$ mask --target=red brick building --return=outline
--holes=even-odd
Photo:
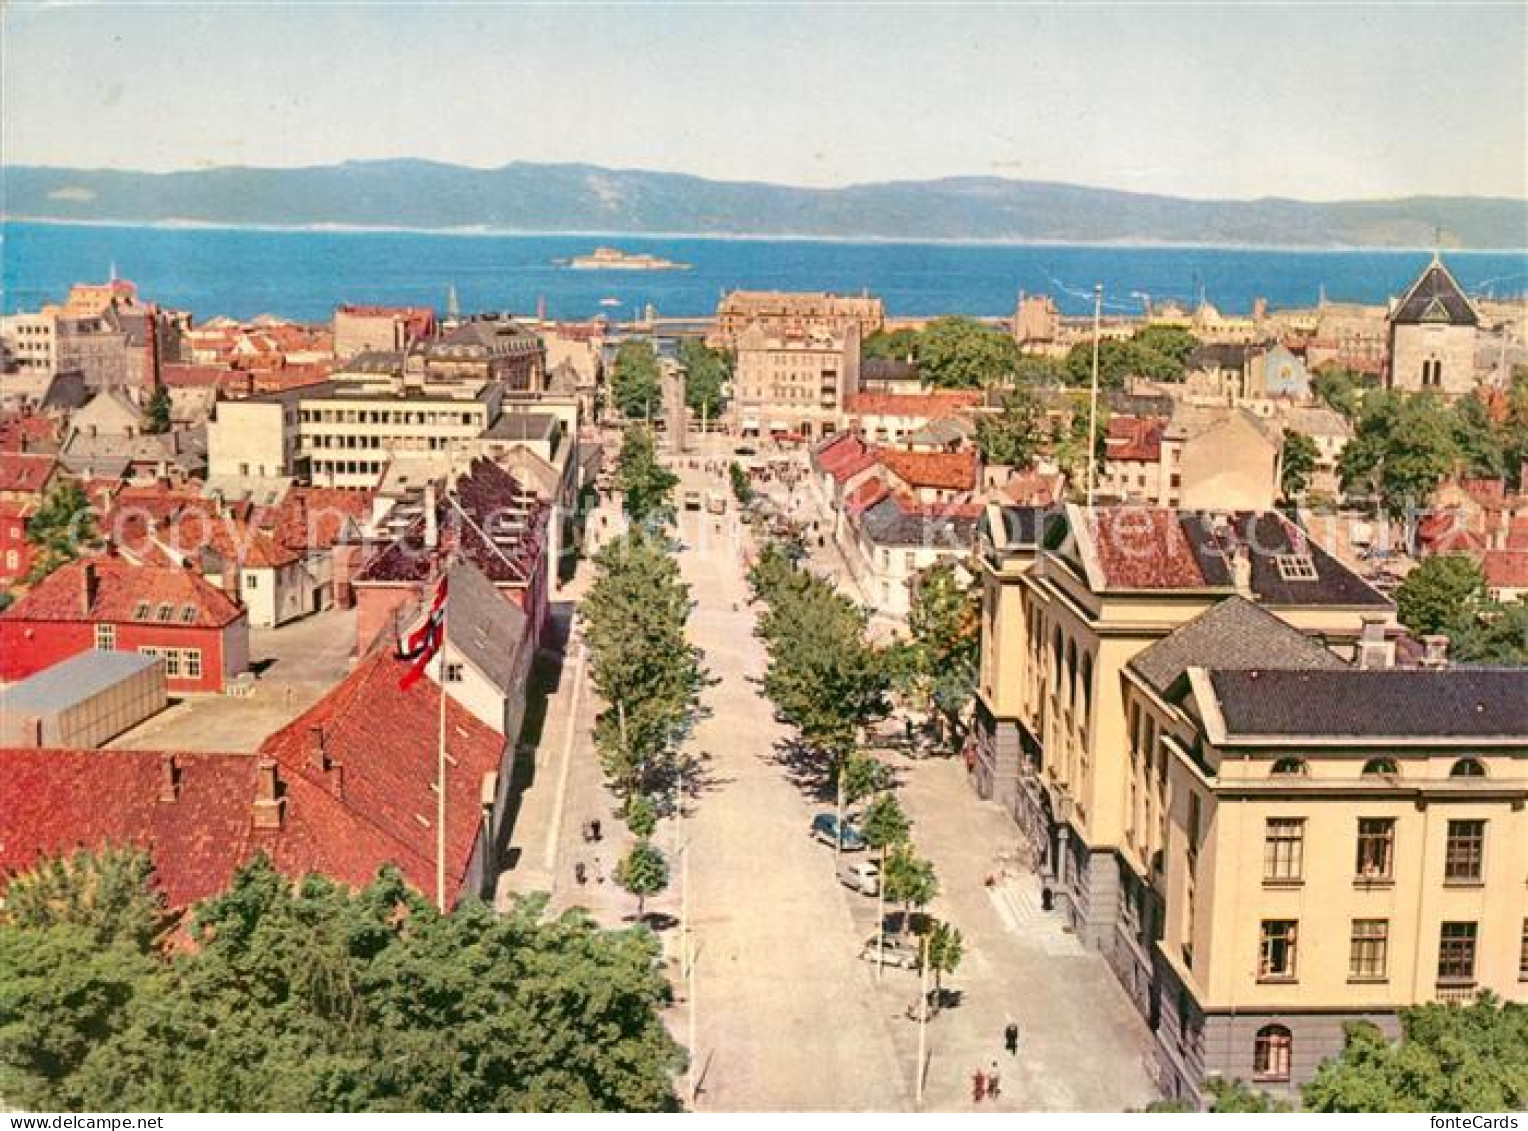
[[[25,536],[26,521],[35,510],[35,504],[0,501],[0,586],[10,586],[25,576],[31,570],[32,550]]]
[[[0,681],[20,680],[87,649],[134,651],[163,657],[170,693],[222,692],[229,678],[249,668],[248,620],[244,609],[198,575],[186,569],[134,564],[116,556],[101,556],[67,563],[37,584],[33,590],[0,615]]]

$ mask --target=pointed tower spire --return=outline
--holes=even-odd
[[[118,280],[118,275],[117,266],[114,259],[109,263],[109,282],[114,283]]]
[[[459,305],[456,287],[454,283],[449,285],[447,303],[447,315],[449,319],[455,320],[459,318]]]

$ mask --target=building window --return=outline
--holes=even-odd
[[[1352,931],[1350,949],[1350,978],[1355,980],[1376,981],[1386,978],[1388,942],[1388,919],[1355,919],[1352,923]]]
[[[1479,760],[1472,758],[1464,758],[1455,762],[1450,771],[1450,777],[1486,777],[1485,767]]]
[[[1363,776],[1398,776],[1398,768],[1396,763],[1393,759],[1385,758],[1375,758],[1365,763],[1362,772]]]
[[[187,604],[181,608],[179,619],[181,624],[188,625],[194,623],[197,618],[197,606]]]
[[[463,681],[463,666],[459,663],[445,663],[445,681],[449,683],[459,683]]]
[[[1480,883],[1483,878],[1483,851],[1485,831],[1485,820],[1452,820],[1448,822],[1444,864],[1445,883]]]
[[[1312,557],[1307,554],[1277,554],[1275,558],[1276,567],[1282,579],[1286,581],[1312,581],[1319,579]]]
[[[245,573],[241,579],[243,588],[247,590],[253,590],[258,588],[258,584],[259,578],[257,574],[251,573]]]
[[[202,659],[200,649],[189,649],[184,651],[185,673],[188,678],[200,678],[202,674]]]
[[[174,611],[173,606],[168,603],[161,603],[156,610],[156,620],[159,622],[168,622],[172,620]]]
[[[167,678],[178,678],[182,675],[181,656],[179,649],[164,649],[163,656]]]
[[[1300,882],[1303,874],[1303,848],[1304,818],[1267,818],[1265,836],[1264,881],[1278,883]]]
[[[144,621],[150,618],[151,607],[148,601],[140,601],[134,606],[133,616],[133,620]]]
[[[1439,982],[1473,982],[1475,978],[1475,963],[1478,926],[1476,922],[1443,922],[1440,929],[1438,976]]]
[[[115,628],[114,624],[96,624],[95,629],[95,646],[96,650],[109,651],[114,650],[116,645]]]
[[[1259,1030],[1255,1036],[1253,1071],[1254,1080],[1269,1082],[1289,1081],[1291,1072],[1292,1038],[1289,1029],[1280,1025],[1268,1025]]]
[[[1362,881],[1386,881],[1393,878],[1395,827],[1396,821],[1392,818],[1359,818],[1358,825],[1356,876]]]
[[[1259,965],[1259,979],[1265,981],[1292,981],[1296,978],[1297,964],[1298,922],[1294,920],[1262,920]]]
[[[1520,944],[1519,971],[1519,979],[1528,981],[1528,918],[1524,918]]]
[[[1307,764],[1300,758],[1281,758],[1276,761],[1271,770],[1272,774],[1278,776],[1305,776],[1308,772]]]

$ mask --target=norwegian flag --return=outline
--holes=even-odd
[[[430,606],[421,623],[400,641],[398,657],[412,662],[410,667],[398,684],[402,690],[408,690],[423,676],[429,663],[438,653],[445,640],[447,593],[447,579],[443,574],[436,587]]]

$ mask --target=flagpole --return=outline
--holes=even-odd
[[[449,592],[442,610],[441,640],[439,651],[438,679],[440,696],[438,738],[436,880],[438,910],[443,914],[447,911],[445,854],[446,792],[446,704],[447,696],[446,673],[446,637],[449,616],[446,607],[449,603]]]

